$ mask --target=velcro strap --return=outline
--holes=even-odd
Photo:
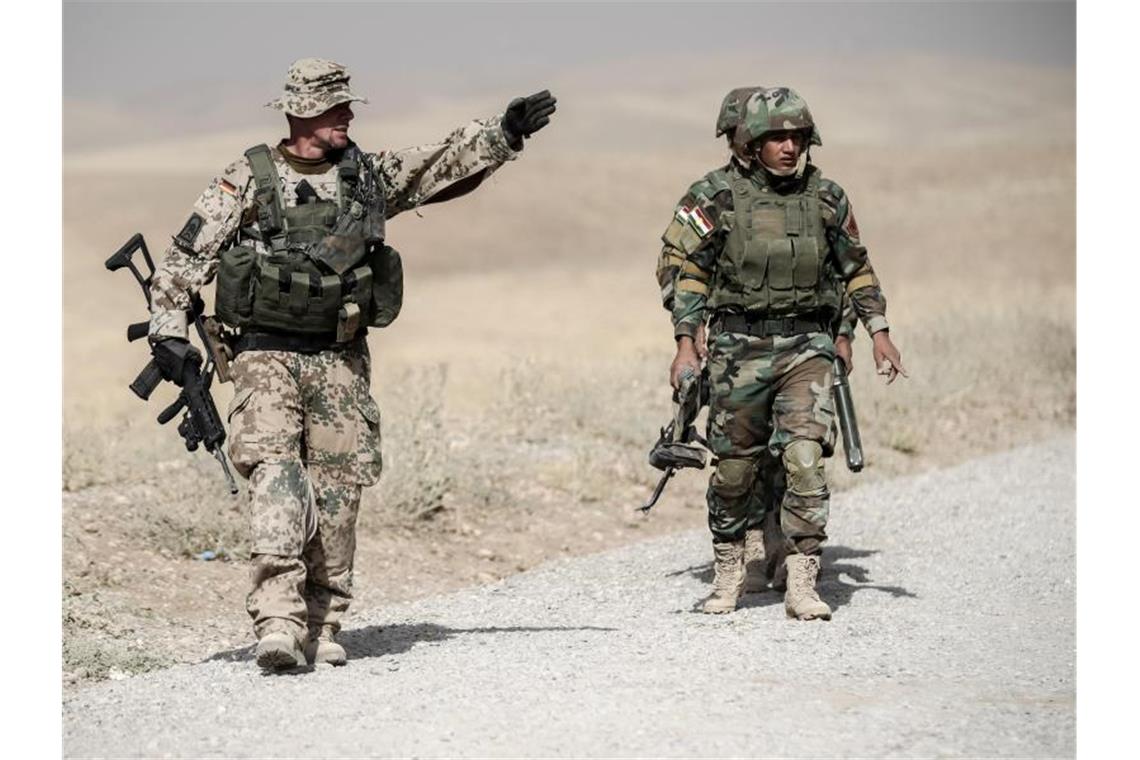
[[[685,258],[682,254],[674,252],[672,249],[667,249],[662,252],[660,268],[677,267],[681,267],[685,262]]]
[[[878,286],[878,281],[876,276],[872,273],[865,273],[854,277],[846,284],[846,293],[852,293],[861,288],[869,286]]]
[[[707,296],[709,293],[709,287],[707,283],[688,277],[679,277],[676,283],[676,290],[680,292],[688,292]]]
[[[360,326],[361,322],[361,311],[358,304],[351,302],[347,302],[342,305],[338,315],[337,334],[337,342],[345,342],[354,337]]]
[[[303,272],[292,272],[289,291],[289,308],[292,313],[300,315],[308,312],[308,303],[310,287],[310,278],[308,274]]]
[[[687,258],[681,265],[681,273],[689,275],[697,275],[703,278],[707,279],[709,275],[706,271]]]
[[[341,296],[341,278],[335,275],[328,275],[320,278],[321,295],[327,300],[334,301],[339,301]]]
[[[790,236],[798,236],[803,233],[804,219],[803,211],[800,203],[794,201],[788,203],[785,207],[785,226],[786,234]]]

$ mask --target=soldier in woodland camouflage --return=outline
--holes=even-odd
[[[751,87],[734,89],[724,98],[716,134],[727,136],[731,161],[693,184],[674,209],[656,273],[666,307],[671,311],[678,351],[671,367],[671,382],[699,363],[697,344],[708,322],[708,363],[711,385],[708,440],[717,461],[707,495],[715,561],[714,590],[702,608],[711,613],[733,612],[746,585],[746,554],[755,560],[761,553],[746,540],[780,491],[779,518],[787,576],[785,608],[790,618],[829,619],[831,611],[815,590],[828,515],[828,493],[822,460],[833,452],[835,428],[831,394],[831,363],[838,351],[837,341],[846,303],[871,335],[876,369],[891,382],[905,370],[889,335],[885,299],[860,237],[848,196],[837,183],[823,178],[809,160],[810,145],[821,145],[820,134],[803,99],[792,89]]]
[[[195,294],[217,276],[217,310],[232,339],[235,394],[229,411],[231,460],[249,484],[251,528],[251,588],[246,603],[258,639],[257,662],[268,670],[315,662],[344,664],[347,653],[334,639],[350,601],[356,522],[362,487],[374,484],[381,474],[380,412],[370,392],[370,359],[365,338],[368,326],[385,326],[396,317],[403,294],[399,255],[384,242],[384,222],[400,212],[465,195],[522,150],[524,138],[548,124],[556,100],[546,91],[512,101],[501,115],[464,124],[439,142],[380,154],[363,153],[348,137],[353,102],[368,102],[350,90],[347,69],[332,61],[312,58],[297,60],[289,69],[283,95],[266,105],[286,113],[291,135],[274,146],[254,146],[213,180],[199,198],[154,276],[150,333],[151,343],[187,338],[187,311]]]

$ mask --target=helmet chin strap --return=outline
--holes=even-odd
[[[794,176],[798,178],[802,177],[805,171],[808,160],[808,151],[806,150],[801,153],[797,162],[796,166],[786,169],[776,169],[766,164],[757,154],[755,157],[756,162],[766,171],[774,176],[783,177],[787,177]]]

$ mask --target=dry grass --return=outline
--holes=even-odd
[[[556,125],[529,144],[526,156],[467,199],[394,220],[389,234],[406,257],[408,299],[399,323],[373,337],[374,391],[382,409],[385,469],[379,486],[365,492],[357,567],[359,607],[492,579],[560,554],[598,550],[653,533],[702,526],[704,475],[679,476],[649,522],[632,515],[657,478],[644,456],[670,411],[665,375],[672,353],[668,319],[658,303],[652,273],[663,223],[687,184],[722,159],[710,127],[722,92],[737,84],[697,67],[657,94],[653,71],[591,72],[551,86],[561,97]],[[946,465],[1073,427],[1075,415],[1073,88],[1071,73],[925,60],[849,69],[842,88],[822,72],[805,71],[799,84],[825,128],[819,163],[848,189],[888,296],[893,332],[912,377],[885,388],[871,371],[868,338],[858,337],[853,385],[869,466],[856,478],[836,459],[829,468],[835,489]],[[143,405],[125,387],[145,361],[144,348],[123,343],[123,324],[140,319],[141,297],[128,279],[103,272],[101,261],[137,228],[157,247],[178,226],[205,179],[253,141],[252,134],[222,134],[166,145],[143,145],[65,157],[64,668],[78,681],[198,658],[248,641],[241,563],[192,560],[205,549],[239,560],[248,550],[244,501],[227,497],[215,462],[203,453],[187,455],[173,431],[152,422],[167,395]],[[413,142],[485,107],[453,102],[416,118],[386,120],[384,136],[361,129],[362,145]],[[868,102],[884,86],[904,95],[908,107],[889,112]],[[598,130],[607,117],[627,120],[619,135]],[[222,387],[216,401],[226,404],[233,389]]]

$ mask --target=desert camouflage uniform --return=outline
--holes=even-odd
[[[277,350],[241,351],[232,363],[235,394],[229,410],[230,455],[238,472],[249,480],[251,535],[251,587],[246,604],[259,639],[272,630],[290,633],[303,647],[306,637],[336,633],[350,601],[356,522],[362,487],[376,483],[381,471],[379,408],[370,393],[370,356],[362,335],[342,347],[311,353]],[[238,241],[265,253],[267,248],[257,236],[256,189],[250,162],[244,157],[230,164],[212,181],[194,205],[191,219],[176,237],[152,280],[151,339],[186,338],[190,298],[215,277],[220,253]],[[387,218],[425,204],[454,198],[471,190],[517,152],[510,147],[496,116],[464,124],[439,142],[387,153],[363,155],[384,182]],[[291,68],[285,96],[267,105],[307,119],[341,102],[364,99],[349,93],[343,66],[307,58]],[[285,207],[297,206],[297,184],[305,179],[321,199],[337,199],[337,155],[321,161],[304,160],[289,154],[279,145],[271,150]]]
[[[835,438],[831,364],[835,354],[832,332],[851,321],[835,314],[828,330],[810,330],[799,334],[759,337],[718,327],[718,318],[735,310],[712,314],[706,307],[734,216],[732,182],[745,177],[758,192],[783,193],[802,192],[811,173],[819,171],[808,164],[802,176],[778,177],[744,159],[746,139],[731,139],[733,156],[728,164],[694,183],[674,208],[674,218],[662,238],[665,243],[656,270],[664,304],[671,310],[675,337],[695,336],[700,325],[709,320],[710,407],[707,438],[718,464],[711,477],[707,496],[710,528],[715,542],[742,541],[746,530],[763,519],[762,511],[783,491],[780,521],[788,553],[818,554],[826,537],[829,495],[823,478],[797,493],[785,487],[792,474],[781,458],[790,443],[799,440],[814,441],[822,447],[824,456],[832,454]],[[885,315],[886,302],[868,258],[847,195],[836,182],[819,179],[818,194],[827,247],[825,259],[845,286],[844,300],[871,335],[888,327]],[[726,96],[726,107],[738,95],[741,112],[752,99],[768,97],[777,91],[742,87]],[[717,131],[733,137],[734,121],[725,122],[725,107]],[[750,316],[790,317],[795,315],[785,312]],[[813,129],[812,142],[818,145],[818,132]]]

